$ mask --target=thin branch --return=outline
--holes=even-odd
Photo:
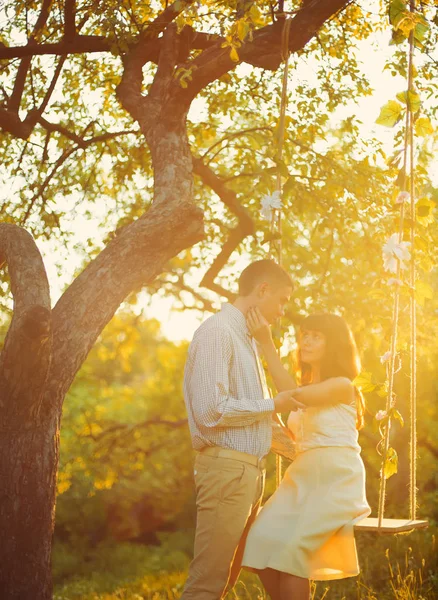
[[[38,198],[42,195],[52,179],[58,170],[71,155],[79,149],[78,147],[72,147],[69,149],[64,151],[61,155],[57,160],[53,168],[48,175],[42,184],[38,188],[30,200],[28,205],[26,211],[20,220],[20,225],[23,226],[25,225]]]
[[[201,302],[203,306],[203,310],[212,313],[216,311],[211,301],[202,296],[200,292],[196,291],[185,283],[182,275],[177,282],[172,282],[172,284],[176,289],[180,291],[184,291],[190,293],[197,301]]]
[[[18,69],[14,86],[14,88],[8,103],[8,109],[14,112],[18,112],[20,106],[28,71],[31,63],[32,55],[30,55],[22,60]],[[39,16],[28,42],[27,47],[33,48],[40,32],[43,28],[49,15],[51,0],[43,0],[43,2]]]
[[[62,55],[55,69],[55,72],[53,76],[52,80],[43,100],[43,101],[38,110],[38,114],[41,115],[43,114],[45,110],[53,92],[57,82],[60,75],[65,61],[67,57]]]
[[[205,158],[207,154],[211,152],[215,147],[221,144],[225,141],[227,141],[244,135],[248,135],[255,132],[260,131],[267,131],[272,132],[272,128],[267,126],[259,127],[250,128],[242,130],[236,132],[232,132],[224,136],[219,140],[217,141],[211,146],[202,154],[202,158]]]
[[[327,255],[324,267],[323,272],[319,280],[318,285],[316,291],[318,294],[321,290],[327,275],[332,256],[332,252],[334,243],[334,228],[331,228],[331,235],[330,239],[329,246],[326,251]]]
[[[21,227],[25,225],[35,204],[39,197],[41,197],[58,170],[72,154],[81,149],[85,149],[91,145],[118,137],[124,135],[139,132],[133,131],[129,131],[113,132],[104,134],[87,139],[84,139],[58,124],[50,123],[41,116],[38,122],[49,132],[57,131],[74,141],[76,145],[64,151],[56,161],[54,166],[42,184],[38,188],[32,197],[24,214],[20,222]]]
[[[142,43],[145,39],[157,38],[168,26],[171,23],[189,6],[195,1],[193,0],[178,0],[166,8],[155,20],[151,22],[141,34],[139,42]]]
[[[232,253],[247,236],[255,234],[255,225],[247,209],[240,204],[235,193],[231,190],[227,188],[225,183],[213,172],[211,168],[204,164],[201,159],[193,157],[193,171],[200,176],[205,184],[209,186],[220,198],[223,203],[237,216],[239,222],[236,228],[232,230],[228,239],[223,245],[220,253],[215,259],[207,272],[204,276],[200,284],[231,300],[234,299],[234,294],[228,290],[215,283],[215,279],[223,267],[227,264],[228,260]]]
[[[97,143],[125,135],[132,134],[138,135],[141,132],[137,130],[124,130],[116,132],[110,132],[86,139],[63,126],[57,123],[48,122],[44,117],[40,117],[37,122],[44,127],[49,132],[59,132],[67,138],[70,139],[76,143],[78,147],[84,149],[93,144]]]
[[[145,429],[154,426],[159,426],[157,425],[168,427],[174,429],[181,428],[187,424],[187,419],[182,419],[178,421],[163,420],[163,419],[157,417],[155,418],[149,419],[143,422],[134,424],[132,425],[119,423],[111,426],[98,434],[87,434],[79,437],[91,437],[95,441],[100,441],[107,436],[114,433],[120,433],[119,438],[125,435],[128,435],[138,429]]]

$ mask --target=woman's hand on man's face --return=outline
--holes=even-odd
[[[263,344],[268,343],[272,341],[271,329],[269,323],[263,316],[259,308],[255,307],[251,307],[248,311],[246,316],[247,322],[248,327],[251,334],[259,343]]]

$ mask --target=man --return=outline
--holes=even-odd
[[[293,290],[293,283],[288,273],[272,260],[260,260],[249,265],[239,277],[239,292],[234,304],[223,304],[221,311],[206,320],[196,331],[189,349],[184,378],[184,394],[193,446],[197,452],[194,474],[197,500],[197,520],[193,560],[181,600],[219,600],[237,579],[246,535],[257,513],[263,495],[265,472],[265,457],[271,448],[274,423],[275,414],[303,407],[294,399],[288,390],[271,399],[267,386],[264,373],[258,358],[256,344],[247,327],[245,314],[250,307],[258,307],[267,321],[272,323],[283,314],[284,305],[288,302]]]

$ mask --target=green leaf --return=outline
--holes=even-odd
[[[353,381],[353,385],[358,388],[362,392],[364,393],[373,392],[377,385],[372,382],[372,373],[364,371],[358,374]]]
[[[390,45],[398,45],[402,43],[407,39],[406,37],[401,31],[397,30],[393,30],[392,33],[391,42],[390,40]]]
[[[389,19],[391,24],[396,28],[406,12],[407,12],[407,7],[406,3],[401,0],[391,0],[389,8]]]
[[[237,35],[239,39],[239,40],[244,41],[250,29],[250,26],[248,22],[242,19],[238,20],[236,25],[237,27]]]
[[[396,95],[397,99],[401,102],[407,105],[410,110],[414,113],[418,112],[421,106],[421,102],[419,94],[415,92],[409,91],[409,93],[405,92],[401,92]]]
[[[429,25],[425,18],[421,15],[417,13],[418,22],[415,27],[414,32],[414,39],[419,42],[421,46],[429,30]]]
[[[404,109],[402,105],[394,100],[391,100],[381,108],[381,111],[376,123],[385,126],[389,127],[393,127],[396,123],[400,121]]]
[[[386,459],[385,463],[383,467],[383,471],[385,479],[389,479],[393,475],[397,473],[398,467],[398,457],[397,453],[391,446],[388,450]]]

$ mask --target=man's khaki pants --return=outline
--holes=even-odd
[[[193,561],[190,565],[188,579],[180,600],[219,600],[234,586],[240,572],[245,542],[249,529],[257,514],[263,494],[265,477],[265,470],[240,459],[250,456],[234,451],[221,451],[227,458],[201,453],[196,456],[194,469],[196,491],[197,519]]]

